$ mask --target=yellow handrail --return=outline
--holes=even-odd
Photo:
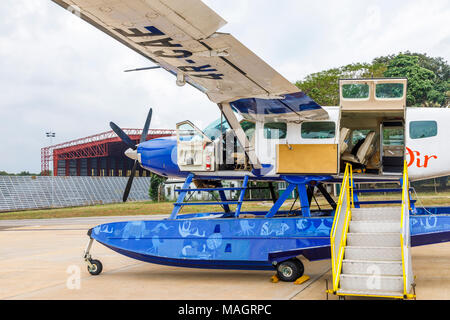
[[[410,298],[415,296],[408,293],[408,281],[407,272],[411,271],[406,269],[407,267],[406,262],[410,263],[409,259],[406,261],[405,252],[405,240],[408,241],[409,233],[409,226],[405,225],[405,223],[409,223],[409,219],[405,222],[405,216],[407,215],[409,216],[410,205],[409,186],[408,167],[406,159],[404,162],[403,178],[402,195],[401,224],[401,235],[400,233],[401,248],[403,276],[403,282],[404,296]],[[405,207],[407,211],[409,212],[405,211]]]
[[[350,196],[353,197],[350,192],[350,187],[353,183],[352,170],[352,166],[347,163],[337,207],[330,236],[332,265],[333,287],[333,292],[336,292],[338,289],[344,253],[349,225],[351,218],[351,209],[353,204],[350,200]],[[339,227],[342,232],[339,243],[339,250],[337,254],[335,254],[336,244],[336,233]],[[342,208],[345,202],[346,206],[343,224],[338,225],[340,220]]]
[[[354,201],[354,190],[353,175],[352,168],[350,164],[350,181],[351,197],[351,207],[354,208],[355,208]]]

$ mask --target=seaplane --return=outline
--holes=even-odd
[[[350,295],[387,297],[403,299],[414,297],[414,282],[410,247],[450,241],[450,207],[419,207],[412,198],[414,190],[409,182],[450,175],[450,152],[448,148],[450,109],[406,107],[407,78],[372,79],[340,79],[340,106],[321,106],[267,64],[230,34],[217,31],[227,22],[200,0],[129,0],[125,2],[109,0],[52,0],[57,4],[77,15],[87,22],[143,56],[160,68],[172,73],[178,86],[188,84],[204,93],[220,109],[221,117],[202,131],[189,120],[176,124],[176,136],[146,140],[153,110],[147,118],[138,146],[113,122],[111,127],[129,148],[125,154],[136,161],[123,196],[126,202],[137,165],[160,176],[185,180],[171,214],[166,219],[109,223],[88,230],[89,242],[83,256],[90,274],[99,275],[104,267],[91,254],[92,243],[96,241],[122,255],[146,262],[179,267],[222,269],[274,270],[279,280],[291,282],[303,277],[305,270],[301,257],[311,261],[331,258],[332,286],[327,292],[343,297]],[[243,205],[248,199],[246,195],[254,181],[267,184],[271,207],[262,211],[244,211]],[[220,212],[181,213],[183,206],[213,204],[220,207]],[[359,200],[362,193],[399,193],[399,200]],[[194,192],[209,192],[219,195],[213,202],[188,202],[188,195]],[[360,189],[360,184],[392,183],[395,187],[387,189]],[[322,195],[329,205],[328,209],[315,208],[313,204],[316,194]],[[328,187],[333,184],[339,186],[339,199],[335,202]],[[273,184],[282,182],[287,188],[278,195]],[[295,195],[294,205],[285,207],[290,195]],[[239,181],[238,185],[224,186],[226,181]]]

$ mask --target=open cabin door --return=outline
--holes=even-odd
[[[210,138],[208,137],[199,129],[189,121],[184,121],[177,124],[177,163],[181,171],[200,172],[211,171],[215,171],[215,160],[214,145]]]
[[[385,113],[398,116],[399,115],[404,116],[406,105],[406,101],[407,79],[386,78],[384,79],[344,79],[340,80],[340,104],[342,113],[349,112],[365,113],[380,114]]]
[[[346,162],[350,163],[363,174],[368,173],[379,175],[401,174],[403,169],[403,162],[405,155],[405,142],[404,144],[407,79],[386,78],[384,79],[346,79],[340,80],[340,99],[341,119],[340,123],[341,133],[345,132],[347,136],[345,146],[341,145],[341,172]]]
[[[336,175],[339,170],[339,148],[338,144],[339,140],[339,110],[336,106],[327,108],[328,118],[323,120],[305,120],[300,123],[288,123],[287,137],[276,146],[276,169],[278,174],[297,175]],[[266,123],[264,127],[274,124]]]

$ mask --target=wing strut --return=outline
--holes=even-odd
[[[219,108],[229,124],[234,131],[239,142],[243,148],[251,163],[254,169],[261,169],[262,167],[258,158],[255,152],[255,147],[251,144],[246,135],[235,115],[229,103],[222,103],[218,104]]]

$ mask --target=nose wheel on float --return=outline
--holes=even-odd
[[[88,230],[88,234],[90,238],[83,257],[85,261],[87,264],[87,268],[88,272],[92,275],[98,275],[102,272],[103,268],[102,263],[98,260],[92,259],[90,252],[94,240],[91,236],[92,229]]]
[[[88,265],[87,268],[88,272],[92,275],[99,275],[102,271],[102,263],[98,260],[88,259],[90,260],[87,260]]]

